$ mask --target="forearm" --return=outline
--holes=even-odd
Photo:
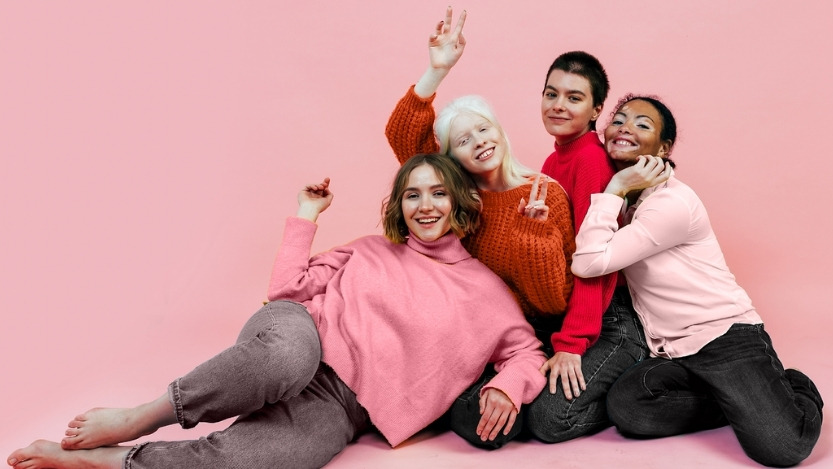
[[[451,70],[442,68],[437,68],[429,66],[414,87],[414,93],[419,97],[423,99],[431,98],[437,91],[441,83]]]

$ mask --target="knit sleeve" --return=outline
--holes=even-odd
[[[267,294],[268,300],[286,299],[300,302],[309,300],[316,295],[324,292],[330,280],[338,270],[342,268],[350,258],[352,250],[349,246],[334,249],[310,258],[310,251],[317,225],[307,220],[291,216],[287,220],[284,234],[284,238],[274,263]]]
[[[439,146],[436,141],[433,129],[435,114],[433,107],[433,101],[436,95],[423,99],[416,95],[413,84],[397,104],[390,117],[385,130],[386,137],[398,160],[402,164],[416,154],[423,153],[433,153],[439,151]]]
[[[539,371],[546,359],[540,348],[540,343],[535,336],[531,327],[523,318],[522,314],[517,314],[517,318],[512,322],[510,327],[501,335],[501,339],[495,350],[495,354],[490,359],[494,364],[497,375],[481,389],[481,393],[490,388],[499,389],[507,395],[519,411],[522,404],[527,404],[533,401],[544,387],[546,383],[546,379]]]
[[[567,311],[561,329],[550,337],[555,352],[567,352],[582,355],[595,343],[600,334],[603,314],[609,304],[615,289],[617,273],[613,272],[602,277],[588,278],[575,278],[574,287],[567,306]],[[582,158],[580,166],[576,164],[573,191],[572,206],[576,232],[578,233],[590,205],[591,194],[603,192],[612,176],[613,172],[603,151],[599,147],[599,151],[587,152]]]

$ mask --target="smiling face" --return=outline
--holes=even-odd
[[[653,105],[646,101],[637,99],[625,103],[616,111],[611,122],[605,130],[605,146],[609,155],[619,167],[629,166],[641,155],[666,156],[671,146],[671,142],[661,138],[663,123],[661,115]]]
[[[500,170],[505,153],[505,139],[499,129],[494,124],[484,117],[476,114],[468,113],[460,113],[452,122],[449,128],[449,153],[457,159],[463,168],[476,177],[482,177]]]
[[[405,222],[411,234],[423,241],[433,241],[445,235],[451,229],[450,218],[453,206],[451,197],[433,167],[427,164],[423,164],[413,169],[409,175],[406,187],[403,193],[401,207]]]
[[[546,130],[551,135],[555,137],[557,145],[568,143],[582,136],[590,130],[590,122],[597,119],[602,109],[602,104],[594,106],[590,82],[583,76],[556,69],[552,71],[547,79],[542,97],[541,106],[542,119]]]

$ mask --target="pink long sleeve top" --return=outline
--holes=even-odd
[[[593,194],[587,215],[577,236],[577,249],[573,259],[572,269],[576,276],[591,277],[622,270],[627,280],[635,308],[643,325],[648,344],[653,356],[675,358],[694,354],[711,341],[724,334],[734,323],[757,324],[762,322],[745,291],[739,286],[728,268],[703,204],[692,189],[672,176],[667,182],[645,190],[625,215],[625,225],[619,230],[617,220],[623,208],[623,198],[610,194]]]
[[[283,241],[275,262],[267,298],[294,300],[306,306],[318,328],[323,352],[322,358],[353,391],[377,428],[392,446],[397,445],[442,415],[459,395],[478,378],[487,363],[494,363],[499,373],[486,387],[502,390],[519,409],[522,403],[530,403],[545,386],[545,378],[538,370],[545,360],[538,341],[507,286],[498,277],[466,251],[456,236],[449,234],[433,242],[423,242],[411,236],[405,244],[395,244],[380,236],[367,236],[310,258],[310,251],[317,224],[291,216],[287,221]]]

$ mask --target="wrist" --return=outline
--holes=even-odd
[[[449,69],[441,68],[436,68],[430,65],[413,88],[416,95],[423,99],[427,99],[434,95],[443,80],[449,72]]]
[[[318,216],[321,213],[315,209],[303,206],[300,206],[296,213],[296,217],[300,218],[305,219],[314,223],[316,223]]]

